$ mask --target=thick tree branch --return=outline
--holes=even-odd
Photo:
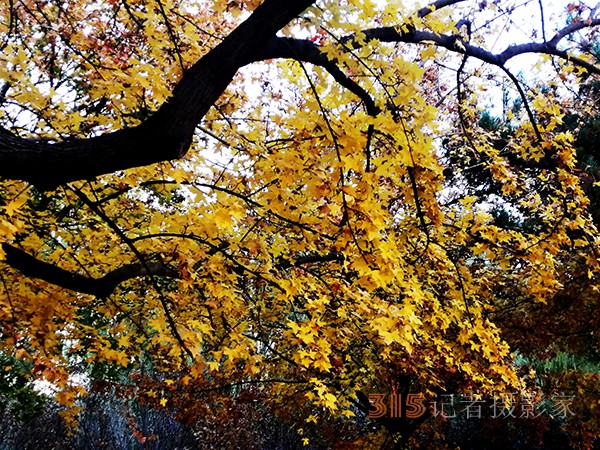
[[[39,260],[25,251],[3,242],[2,249],[6,256],[5,263],[27,276],[45,281],[70,290],[100,297],[107,297],[114,291],[119,284],[130,279],[151,275],[175,278],[179,276],[177,271],[161,262],[149,262],[145,264],[138,263],[128,264],[111,271],[100,278],[92,278],[65,270],[50,263]]]
[[[172,96],[154,115],[136,127],[85,139],[73,139],[60,142],[38,141],[18,137],[5,130],[0,130],[0,177],[28,181],[42,188],[50,188],[69,181],[92,178],[98,175],[125,169],[178,158],[187,153],[196,126],[230,83],[238,69],[243,66],[251,54],[264,45],[285,25],[312,4],[316,0],[265,0],[252,15],[212,50],[189,69],[174,89]]]
[[[341,85],[353,93],[364,102],[368,114],[374,116],[378,114],[378,109],[370,95],[359,85],[344,74],[335,61],[330,60],[320,49],[320,47],[311,41],[291,38],[277,37],[272,39],[262,48],[247,61],[248,64],[259,61],[269,59],[292,59],[322,67]]]
[[[591,18],[588,20],[581,20],[577,21],[573,20],[570,24],[565,27],[557,32],[554,36],[549,42],[553,47],[556,47],[562,39],[578,30],[591,27],[596,26],[600,24],[600,19],[596,18],[596,19]]]
[[[6,256],[3,262],[29,277],[42,280],[69,290],[105,298],[112,294],[119,284],[134,278],[149,276],[159,276],[171,278],[179,278],[179,272],[173,267],[159,261],[155,262],[143,262],[127,264],[111,271],[99,278],[94,278],[66,270],[37,258],[25,251],[7,243],[2,243],[1,246]],[[289,259],[280,258],[276,266],[281,270],[313,264],[336,261],[343,262],[343,256],[336,252],[331,252],[323,255],[316,254]],[[164,233],[153,235],[141,236],[135,240],[165,237],[171,237],[195,240],[211,247],[207,254],[222,252],[227,248],[227,244],[218,246],[211,244],[205,240],[193,235],[169,233]],[[238,274],[248,272],[266,281],[280,289],[278,284],[265,278],[260,274],[242,265],[231,255],[224,253],[227,259],[235,264]]]
[[[396,27],[384,27],[364,30],[365,41],[378,40],[382,42],[399,42],[419,44],[430,43],[457,53],[464,54],[490,64],[500,67],[504,66],[509,60],[517,56],[529,53],[533,53],[555,55],[581,66],[593,73],[600,74],[600,68],[570,55],[565,51],[559,49],[550,42],[540,43],[534,42],[510,46],[500,53],[493,53],[484,49],[468,43],[460,42],[455,35],[441,35],[428,31],[410,30],[404,33],[399,31]],[[350,38],[354,49],[361,45],[357,42]],[[600,19],[598,19],[588,26],[600,25]]]
[[[366,41],[375,40],[382,42],[399,42],[420,44],[431,43],[457,53],[472,57],[498,67],[506,71],[505,65],[511,59],[522,54],[531,53],[554,55],[581,67],[592,73],[600,75],[600,68],[580,58],[571,55],[553,45],[552,41],[543,43],[529,43],[511,46],[500,53],[493,53],[479,47],[463,42],[457,42],[457,37],[453,35],[441,35],[426,31],[411,30],[405,33],[399,32],[395,26],[365,30]],[[260,52],[255,55],[256,61],[265,59],[284,58],[289,58],[311,63],[322,67],[328,71],[338,83],[352,92],[364,102],[368,113],[375,116],[378,110],[369,94],[357,84],[343,74],[334,61],[329,60],[312,41],[287,38],[273,38]],[[354,49],[361,45],[353,36],[349,36],[341,41],[349,45]],[[600,20],[592,23],[600,24]]]
[[[330,60],[320,49],[320,47],[311,41],[288,38],[272,38],[268,44],[259,50],[248,63],[269,59],[274,59],[278,58],[287,59],[294,59],[303,62],[307,62],[324,68],[339,84],[347,89],[361,99],[365,105],[367,113],[372,116],[376,116],[380,112],[372,98],[363,88],[344,74],[335,61]],[[420,9],[417,13],[418,18],[423,18],[435,11],[441,8],[466,1],[467,0],[439,0]],[[342,44],[349,41],[356,42],[353,36],[349,36],[341,40]]]

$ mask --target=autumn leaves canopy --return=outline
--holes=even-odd
[[[229,386],[250,386],[282,410],[296,411],[302,418],[362,414],[355,393],[384,390],[402,376],[427,397],[445,389],[491,391],[528,389],[533,381],[513,361],[520,344],[510,332],[510,315],[524,317],[576,284],[587,286],[578,300],[582,309],[596,310],[598,232],[590,217],[571,135],[561,117],[574,106],[567,92],[600,73],[591,55],[575,39],[600,25],[595,9],[577,5],[564,27],[543,17],[534,36],[498,51],[490,43],[500,17],[512,17],[513,3],[440,0],[419,10],[396,2],[276,0],[262,2],[139,0],[45,2],[24,0],[2,4],[0,75],[3,80],[0,143],[0,228],[2,232],[0,287],[0,335],[5,351],[34,362],[35,376],[50,380],[62,402],[73,405],[86,388],[72,379],[74,373],[94,364],[114,364],[135,372],[140,365],[151,364],[159,406],[193,410],[194,392],[217,398]],[[487,130],[478,122],[486,94],[499,84],[523,107],[505,111],[506,130]],[[511,72],[510,61],[525,53],[541,55],[560,76],[533,82]],[[510,226],[497,220],[500,209],[513,218]],[[549,347],[555,335],[539,343]],[[455,27],[462,18],[469,29]]]

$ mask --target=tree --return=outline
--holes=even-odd
[[[497,3],[440,0],[419,9],[369,1],[317,2],[305,0],[151,2],[135,0],[47,2],[24,0],[3,5],[1,74],[3,78],[0,147],[2,258],[0,320],[4,348],[33,363],[33,374],[52,383],[60,402],[71,406],[86,389],[72,377],[91,364],[112,364],[132,370],[140,388],[135,394],[158,406],[191,414],[199,403],[223,404],[227,396],[252,393],[288,422],[308,427],[320,420],[368,414],[367,394],[396,389],[424,405],[441,392],[478,391],[485,393],[527,388],[527,379],[510,351],[526,348],[528,336],[517,338],[510,325],[524,323],[544,335],[543,324],[531,323],[531,311],[555,302],[565,290],[584,283],[587,291],[578,310],[597,310],[597,234],[582,185],[571,134],[560,127],[568,97],[561,86],[577,86],[580,77],[600,74],[588,47],[570,40],[576,35],[592,38],[600,22],[595,10],[582,3],[567,6],[568,20],[551,31],[542,2],[529,2],[542,17],[531,39],[494,53],[488,43],[498,20],[510,20],[516,7],[510,2]],[[485,128],[479,120],[483,91],[500,82],[512,83],[523,108],[509,115],[511,133]],[[549,89],[531,89],[509,69],[511,60],[528,55],[546,55],[558,72]],[[378,420],[403,445],[427,415],[418,420]],[[502,222],[491,211],[503,209],[512,219]],[[471,166],[485,169],[473,179]],[[151,376],[141,370],[150,360]]]

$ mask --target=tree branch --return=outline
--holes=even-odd
[[[265,0],[252,15],[232,32],[219,44],[190,68],[175,87],[171,98],[161,106],[157,112],[138,126],[86,139],[72,139],[59,142],[32,140],[16,136],[6,130],[0,130],[0,177],[28,181],[43,189],[51,188],[69,181],[92,178],[98,175],[182,157],[190,147],[196,126],[230,83],[238,69],[243,66],[252,54],[264,45],[284,26],[312,4],[316,0]]]
[[[149,275],[176,278],[180,275],[177,271],[161,262],[149,262],[145,264],[138,263],[128,264],[109,272],[101,278],[92,278],[65,270],[50,263],[39,260],[25,251],[6,243],[2,243],[2,249],[6,256],[5,263],[27,276],[45,281],[67,289],[104,298],[109,296],[119,284],[130,279]]]
[[[66,270],[37,258],[25,251],[7,243],[1,243],[1,247],[5,254],[4,263],[19,271],[24,275],[32,278],[39,279],[66,289],[103,298],[107,297],[114,292],[118,285],[130,279],[147,276],[159,276],[171,278],[179,278],[179,273],[177,269],[162,262],[143,262],[127,264],[111,271],[99,278],[94,278]],[[343,262],[343,256],[337,252],[332,252],[322,255],[316,254],[299,257],[292,259],[279,258],[276,267],[281,270],[313,264],[336,261]],[[216,246],[203,239],[193,235],[173,233],[162,233],[150,235],[140,236],[132,241],[138,241],[143,239],[171,237],[195,240],[211,247],[207,254],[213,254],[224,251],[228,244]],[[281,289],[278,284],[265,278],[260,274],[242,265],[231,255],[224,253],[225,257],[236,265],[236,273],[248,272]]]
[[[417,15],[419,18],[423,18],[431,13],[436,11],[442,8],[466,1],[467,0],[438,0],[418,10]]]

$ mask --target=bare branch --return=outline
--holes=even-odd
[[[585,28],[589,28],[600,24],[600,19],[590,19],[588,20],[572,21],[569,25],[558,31],[554,36],[554,37],[547,43],[556,48],[560,41],[567,36],[577,31]]]
[[[542,37],[544,42],[546,42],[546,37],[545,20],[543,2],[543,0],[538,0],[540,12],[541,19]]]

